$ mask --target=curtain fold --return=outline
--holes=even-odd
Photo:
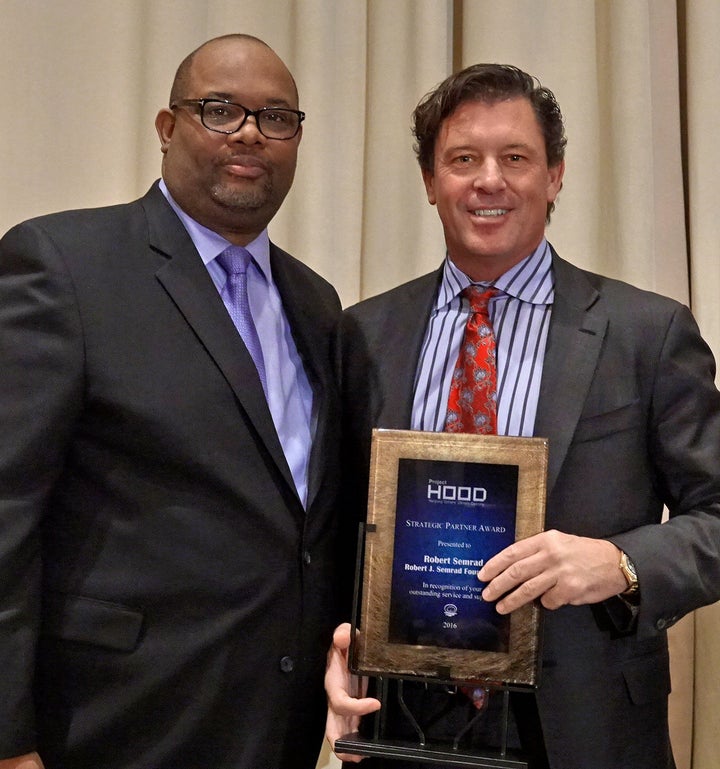
[[[720,303],[717,298],[720,287],[720,262],[717,253],[720,242],[720,218],[717,213],[718,201],[717,170],[720,166],[720,100],[717,95],[720,78],[720,4],[712,0],[692,0],[678,3],[682,34],[680,41],[684,79],[682,83],[682,102],[686,107],[684,119],[686,160],[685,171],[687,195],[685,210],[689,235],[689,269],[693,311],[717,358],[720,354]],[[693,769],[705,769],[720,766],[720,748],[717,737],[717,717],[720,707],[720,603],[695,612],[695,636]]]
[[[336,285],[346,306],[434,268],[444,256],[442,230],[435,210],[427,202],[412,148],[410,117],[417,100],[457,67],[480,61],[512,62],[532,73],[555,92],[564,111],[569,139],[565,182],[547,235],[562,255],[574,263],[690,303],[706,339],[720,356],[720,261],[715,254],[720,237],[716,172],[720,164],[720,47],[720,5],[714,0],[488,0],[244,0],[53,0],[0,0],[0,68],[5,86],[0,114],[0,231],[25,218],[55,210],[112,203],[138,197],[159,174],[161,156],[152,121],[159,107],[166,104],[175,67],[187,53],[212,35],[245,31],[265,39],[289,65],[298,83],[302,107],[307,113],[295,185],[270,229],[273,240],[314,267]],[[715,735],[720,694],[720,605],[689,616],[671,631],[673,690],[671,705],[673,739],[680,769],[713,769],[720,765],[720,750]],[[320,765],[338,765],[326,756]]]

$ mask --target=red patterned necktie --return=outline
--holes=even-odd
[[[462,296],[469,299],[471,309],[452,379],[445,422],[445,431],[487,434],[495,434],[497,430],[497,378],[495,338],[489,315],[489,300],[499,292],[494,288],[484,289],[480,286],[470,285],[463,290]],[[485,686],[464,685],[459,688],[471,701],[477,710],[484,710],[488,703],[489,689]]]
[[[489,315],[489,300],[498,293],[498,289],[471,285],[463,290],[462,296],[469,299],[471,308],[458,358],[452,378],[445,423],[445,432],[463,432],[481,434],[495,434],[497,430],[497,379],[495,337]]]

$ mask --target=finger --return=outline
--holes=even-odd
[[[381,706],[379,700],[364,696],[367,689],[367,679],[354,676],[349,674],[346,660],[341,651],[334,650],[330,653],[325,678],[325,688],[330,710],[342,717],[349,716],[361,716],[378,710]]]
[[[543,533],[519,540],[505,548],[487,561],[480,570],[478,574],[478,580],[485,582],[489,582],[512,566],[516,562],[529,557],[536,553],[542,548],[543,536],[548,532]]]
[[[358,730],[360,721],[359,717],[344,718],[339,716],[331,711],[327,714],[325,736],[333,751],[335,748],[335,741]]]
[[[360,717],[374,712],[380,709],[382,705],[380,701],[374,698],[367,697],[363,698],[355,698],[349,695],[345,692],[337,692],[331,697],[328,692],[328,701],[331,711],[341,717]]]
[[[357,729],[351,729],[341,734],[331,736],[328,732],[325,737],[328,741],[333,752],[340,761],[356,763],[360,762],[365,757],[355,754],[340,753],[335,750],[335,741],[340,738],[356,730]]]
[[[499,600],[504,596],[530,580],[537,579],[550,572],[545,555],[541,552],[534,552],[533,554],[518,561],[511,563],[505,570],[489,581],[481,593],[483,599],[490,602]],[[552,585],[551,580],[547,584]]]
[[[552,576],[544,574],[529,580],[522,583],[515,589],[503,596],[496,604],[495,609],[501,614],[508,614],[515,610],[533,602],[537,599],[545,596],[556,584]]]
[[[340,761],[356,763],[361,761],[364,757],[359,755],[335,752],[335,746],[336,740],[349,734],[356,732],[359,726],[359,718],[351,718],[349,719],[339,718],[329,711],[326,726],[326,738],[332,750]]]
[[[349,648],[351,640],[351,627],[350,623],[343,623],[335,629],[333,636],[333,645],[341,650],[346,650]]]

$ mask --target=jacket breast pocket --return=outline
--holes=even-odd
[[[635,400],[618,408],[605,412],[581,418],[578,422],[573,439],[573,443],[578,443],[598,440],[607,436],[628,430],[640,428],[643,424],[643,417],[639,400]]]
[[[89,644],[120,652],[132,652],[139,643],[143,626],[143,614],[138,610],[118,604],[82,596],[56,593],[50,593],[43,607],[43,618],[40,635],[44,637]]]

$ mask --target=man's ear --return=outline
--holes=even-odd
[[[436,198],[434,190],[434,176],[433,172],[422,168],[422,176],[426,191],[427,199],[431,205],[436,205]]]
[[[168,108],[162,108],[158,113],[155,120],[155,126],[161,145],[161,151],[164,155],[167,151],[171,140],[175,125],[176,117],[174,112]]]
[[[547,197],[548,203],[553,203],[561,190],[565,167],[564,159],[556,165],[548,169],[548,178]]]

